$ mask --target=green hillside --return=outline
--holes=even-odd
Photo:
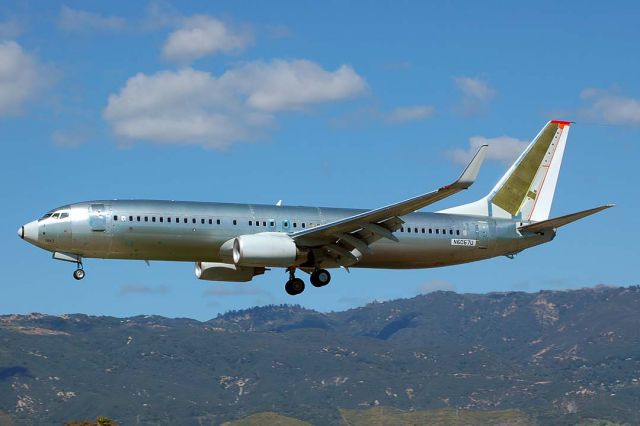
[[[120,424],[218,424],[238,420],[251,422],[264,416],[280,415],[283,422],[299,420],[313,424],[398,424],[449,422],[452,416],[474,424],[575,424],[640,423],[640,287],[602,288],[567,291],[528,293],[515,292],[480,295],[439,292],[413,298],[372,304],[352,310],[325,314],[293,306],[268,306],[225,314],[206,322],[150,316],[120,318],[79,315],[52,316],[39,314],[0,316],[0,413],[0,424],[61,424],[72,419],[93,419],[105,415]]]

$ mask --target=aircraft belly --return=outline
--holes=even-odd
[[[373,244],[371,248],[373,252],[364,256],[354,267],[403,269],[407,268],[428,268],[468,262],[477,258],[487,257],[487,250],[476,247],[462,246],[452,246],[450,240],[426,241],[402,241],[397,243],[382,241]]]

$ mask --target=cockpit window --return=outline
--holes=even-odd
[[[69,214],[68,212],[62,212],[60,215],[60,219],[68,218]]]
[[[44,220],[52,216],[52,214],[53,213],[49,212],[45,214],[38,220]]]
[[[61,213],[55,212],[57,213],[54,213],[51,217],[54,219],[58,219],[60,214]]]

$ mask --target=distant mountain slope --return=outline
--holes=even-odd
[[[533,293],[510,292],[481,295],[440,292],[418,297],[371,304],[361,308],[325,314],[295,306],[269,306],[227,313],[207,322],[149,316],[122,319],[81,315],[50,316],[38,314],[0,316],[0,412],[8,413],[16,424],[61,423],[72,418],[94,418],[103,414],[123,424],[142,423],[173,424],[217,424],[268,411],[314,424],[345,424],[344,412],[383,406],[405,411],[447,409],[495,411],[517,410],[536,423],[573,424],[599,419],[632,424],[640,424],[640,286],[627,288],[603,288]]]

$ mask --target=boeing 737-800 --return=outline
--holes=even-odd
[[[223,203],[134,200],[89,201],[67,205],[51,210],[42,217],[19,228],[19,237],[53,254],[54,259],[76,263],[78,267],[73,274],[77,280],[84,278],[83,258],[133,259],[195,262],[195,275],[201,280],[247,282],[271,268],[284,268],[290,274],[284,289],[291,295],[301,294],[305,287],[304,281],[294,275],[298,269],[310,274],[310,282],[316,287],[326,286],[331,278],[327,268],[391,268],[396,269],[440,267],[502,256],[511,257],[522,250],[553,240],[559,227],[612,206],[607,205],[551,219],[549,215],[570,125],[568,121],[549,121],[490,192],[478,201],[433,213],[415,212],[420,209],[470,187],[478,174],[487,146],[482,146],[457,180],[434,191],[374,210]]]

